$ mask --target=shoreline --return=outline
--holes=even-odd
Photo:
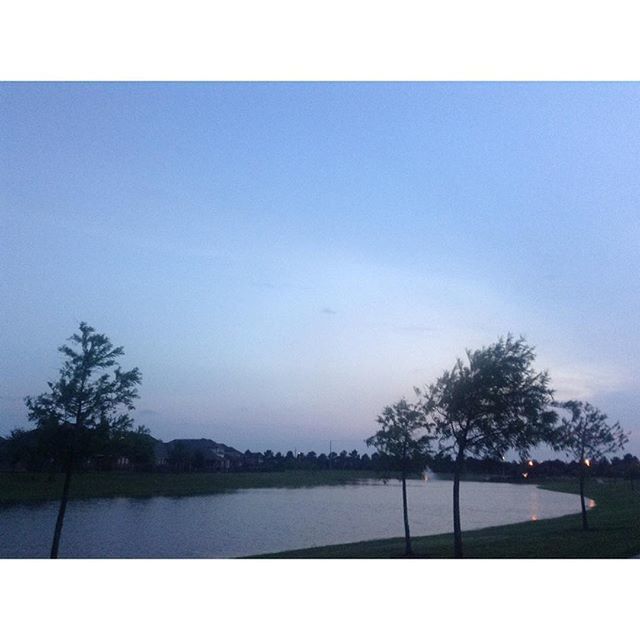
[[[578,483],[566,481],[542,481],[535,486],[544,490],[575,494],[577,512],[566,516],[463,531],[464,553],[466,559],[541,559],[608,558],[623,559],[636,557],[640,552],[640,492],[623,483],[589,483],[587,492],[597,505],[589,511],[590,530],[582,531]],[[404,537],[397,537],[334,545],[306,548],[239,558],[241,559],[404,559]],[[453,533],[411,537],[415,552],[411,559],[453,559]]]
[[[369,480],[379,480],[383,477],[375,472],[354,470],[329,470],[315,471],[292,470],[272,472],[191,473],[139,472],[79,472],[72,476],[69,501],[81,500],[119,498],[184,497],[215,494],[245,489],[274,488],[294,488],[351,484]],[[63,473],[58,473],[51,476],[47,473],[1,472],[0,477],[0,507],[41,502],[58,501],[62,493]]]
[[[564,516],[465,530],[463,512],[463,535],[466,558],[629,558],[640,555],[640,492],[627,482],[591,479],[585,492],[597,505],[589,511],[590,531],[582,531],[577,479],[520,483],[533,485],[540,489],[575,495],[576,512]],[[260,488],[293,488],[350,485],[386,479],[373,473],[340,470],[329,472],[296,471],[265,473],[199,474],[140,474],[128,473],[78,474],[72,481],[73,500],[109,499],[114,498],[184,497]],[[404,558],[404,537],[395,537],[294,549],[239,558],[324,558]],[[46,474],[0,474],[0,508],[58,500],[59,495],[51,495],[62,478],[50,480]],[[451,558],[453,533],[412,536],[415,558]],[[479,482],[478,477],[467,477],[464,482]],[[11,476],[13,487],[6,483],[7,475]],[[45,489],[50,494],[43,499],[42,494]]]
[[[188,472],[184,473],[112,471],[106,472],[77,472],[72,477],[69,501],[80,500],[119,498],[184,497],[215,494],[245,489],[274,488],[295,488],[349,484],[372,480],[399,480],[393,475],[383,471],[343,470],[305,470],[234,472],[227,473],[213,472]],[[49,474],[45,472],[0,472],[0,508],[13,505],[55,501],[60,499],[64,477],[62,473]],[[475,482],[521,484],[535,484],[531,481],[525,483],[516,478],[499,479],[480,474],[470,473],[462,477],[462,482]],[[451,480],[450,474],[428,472],[435,480]],[[421,479],[421,475],[414,475],[412,479]]]
[[[343,470],[305,470],[232,472],[228,473],[212,472],[188,472],[184,473],[115,471],[103,472],[77,472],[72,476],[69,500],[84,500],[118,498],[185,497],[216,494],[245,489],[274,488],[296,488],[360,483],[368,480],[399,481],[397,477],[387,472]],[[63,473],[49,474],[45,472],[6,472],[0,472],[0,507],[41,502],[58,501],[62,495]],[[526,485],[537,484],[535,479],[525,482],[518,478],[498,477],[469,473],[461,478],[462,482],[473,482]],[[452,474],[427,472],[434,480],[452,480]],[[421,479],[423,475],[414,475],[411,479]],[[560,481],[570,480],[562,477]]]

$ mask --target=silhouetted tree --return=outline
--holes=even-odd
[[[51,558],[57,558],[60,539],[68,497],[77,446],[87,431],[100,428],[125,431],[133,427],[133,421],[126,411],[134,409],[133,400],[138,397],[137,388],[141,381],[141,374],[137,368],[124,372],[117,364],[118,358],[125,353],[122,347],[114,348],[111,342],[105,335],[96,333],[92,327],[82,321],[79,334],[74,334],[69,340],[77,349],[64,345],[58,349],[66,358],[57,381],[48,383],[49,391],[36,397],[25,397],[29,419],[37,424],[39,428],[54,428],[64,438],[66,451],[64,485],[51,550]]]
[[[395,404],[384,408],[382,414],[377,417],[377,421],[382,427],[374,435],[366,440],[367,446],[373,446],[381,455],[390,457],[394,465],[400,472],[402,487],[403,514],[405,538],[405,555],[412,555],[412,550],[409,523],[406,484],[407,475],[411,469],[422,462],[428,445],[427,434],[417,438],[417,433],[425,428],[424,414],[416,407],[403,399]]]
[[[585,502],[584,489],[587,470],[593,463],[595,459],[623,448],[628,439],[618,422],[610,425],[607,421],[607,416],[589,403],[585,403],[578,401],[568,401],[555,405],[571,413],[569,418],[563,415],[554,443],[554,448],[567,451],[579,465],[579,476],[580,496],[583,530],[588,530],[587,512]]]
[[[316,469],[318,466],[318,457],[315,451],[311,451],[307,453],[305,461],[306,466],[312,469]]]
[[[433,384],[422,391],[416,388],[425,416],[438,438],[441,452],[452,452],[454,457],[453,512],[454,528],[454,555],[459,558],[463,557],[459,494],[461,475],[466,455],[501,457],[510,449],[516,449],[524,458],[531,446],[550,437],[551,428],[558,416],[548,408],[553,395],[548,386],[547,372],[538,373],[533,370],[534,350],[521,338],[516,340],[510,335],[491,345],[474,351],[466,350],[468,364],[459,359],[451,370],[446,372]]]
[[[630,480],[631,489],[634,490],[634,481],[640,474],[640,460],[635,456],[629,453],[626,453],[623,458],[623,472],[625,477]]]
[[[184,442],[179,441],[172,445],[167,459],[174,471],[190,471],[194,462],[194,458]]]
[[[289,450],[286,454],[284,458],[284,467],[287,469],[294,469],[296,466],[296,457],[295,457],[293,452]]]

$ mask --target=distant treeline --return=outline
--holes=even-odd
[[[524,479],[547,478],[569,476],[578,476],[580,469],[580,464],[576,461],[567,462],[559,459],[540,461],[535,460],[518,462],[492,459],[480,459],[469,457],[464,461],[464,469],[467,474],[476,474],[498,479],[505,477],[513,479]],[[590,461],[590,474],[593,476],[611,478],[640,478],[640,461],[637,457],[626,453],[623,457],[613,457],[609,460],[606,456],[598,460]],[[430,457],[428,464],[429,468],[436,473],[453,473],[455,466],[455,462],[450,455]]]
[[[29,430],[15,429],[8,438],[0,438],[0,469],[35,472],[40,471],[53,472],[62,470],[72,446],[76,460],[75,467],[92,470],[108,470],[130,468],[142,471],[153,470],[155,461],[154,448],[156,441],[143,426],[135,430],[114,430],[106,427],[89,430],[73,431],[52,425]]]
[[[318,454],[313,451],[306,453],[295,453],[289,450],[284,454],[267,450],[263,453],[253,454],[249,451],[245,452],[245,456],[249,455],[258,460],[257,467],[262,471],[310,470],[356,470],[393,471],[397,463],[391,458],[383,454],[374,453],[370,455],[366,453],[360,454],[356,449],[348,453],[345,449],[339,453],[333,452],[329,454],[322,453]],[[426,465],[426,459],[415,459],[411,466],[413,471],[417,473],[423,471]]]
[[[311,470],[336,469],[384,471],[396,471],[397,463],[391,458],[382,454],[360,454],[355,450],[348,452],[344,450],[339,453],[317,454],[313,451],[306,454],[289,451],[285,455],[267,450],[262,455],[261,471],[282,471],[290,469],[302,469]],[[505,461],[497,459],[481,459],[470,457],[465,460],[464,467],[467,474],[479,475],[498,480],[504,478],[521,480],[530,478],[570,476],[578,474],[580,466],[577,462],[566,462],[558,459],[543,461]],[[600,477],[640,477],[640,460],[631,454],[627,454],[622,457],[614,457],[610,460],[605,457],[591,463],[591,474]],[[422,456],[413,462],[412,467],[413,472],[421,472],[426,469],[436,473],[447,474],[453,473],[456,463],[450,455]],[[245,455],[257,455],[247,451]]]
[[[166,444],[152,437],[146,429],[141,428],[135,431],[128,430],[120,432],[98,429],[84,432],[82,437],[73,434],[79,468],[104,471],[119,470],[189,472],[241,471],[268,472],[295,470],[358,470],[394,474],[397,470],[397,459],[376,452],[360,454],[357,450],[326,453],[288,451],[284,453],[267,450],[263,452],[241,451],[205,439],[174,441],[177,445]],[[7,438],[0,438],[0,469],[7,470],[37,472],[54,472],[62,469],[68,444],[64,430],[39,428],[31,430],[16,430]],[[515,462],[498,459],[469,457],[464,462],[465,473],[495,480],[519,480],[577,475],[580,467],[579,463],[557,460]],[[631,454],[590,461],[590,472],[593,476],[615,478],[640,478],[640,460]],[[426,469],[443,474],[454,473],[455,463],[451,455],[419,456],[411,461],[410,472],[419,474]],[[216,453],[211,453],[211,445],[217,446]]]

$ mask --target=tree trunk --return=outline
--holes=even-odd
[[[585,502],[584,490],[585,480],[585,471],[583,467],[584,463],[582,463],[580,471],[580,495],[582,518],[582,526],[584,531],[586,531],[590,528],[588,527],[587,512]]]
[[[68,500],[70,482],[72,473],[73,463],[73,450],[70,450],[67,460],[63,490],[57,518],[54,533],[50,556],[51,559],[57,559],[60,540],[66,508]]]
[[[454,558],[463,558],[463,551],[462,536],[460,516],[460,502],[459,498],[460,486],[460,479],[464,457],[461,451],[457,456],[454,471],[453,498],[453,513],[454,535]]]
[[[404,470],[402,473],[402,485],[403,507],[404,526],[405,534],[405,555],[409,556],[413,555],[411,543],[409,524],[408,513],[407,495],[406,488],[406,474]]]

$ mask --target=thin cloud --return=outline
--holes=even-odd
[[[613,369],[601,365],[596,368],[586,367],[582,368],[565,366],[550,367],[549,371],[551,378],[551,387],[555,389],[558,399],[564,399],[571,398],[579,400],[588,400],[601,393],[609,393],[627,389],[630,382]]]
[[[414,324],[406,325],[396,326],[394,330],[405,333],[417,333],[432,332],[437,330],[437,328],[433,326]]]
[[[337,313],[335,310],[329,307],[323,307],[320,313],[333,315]]]

